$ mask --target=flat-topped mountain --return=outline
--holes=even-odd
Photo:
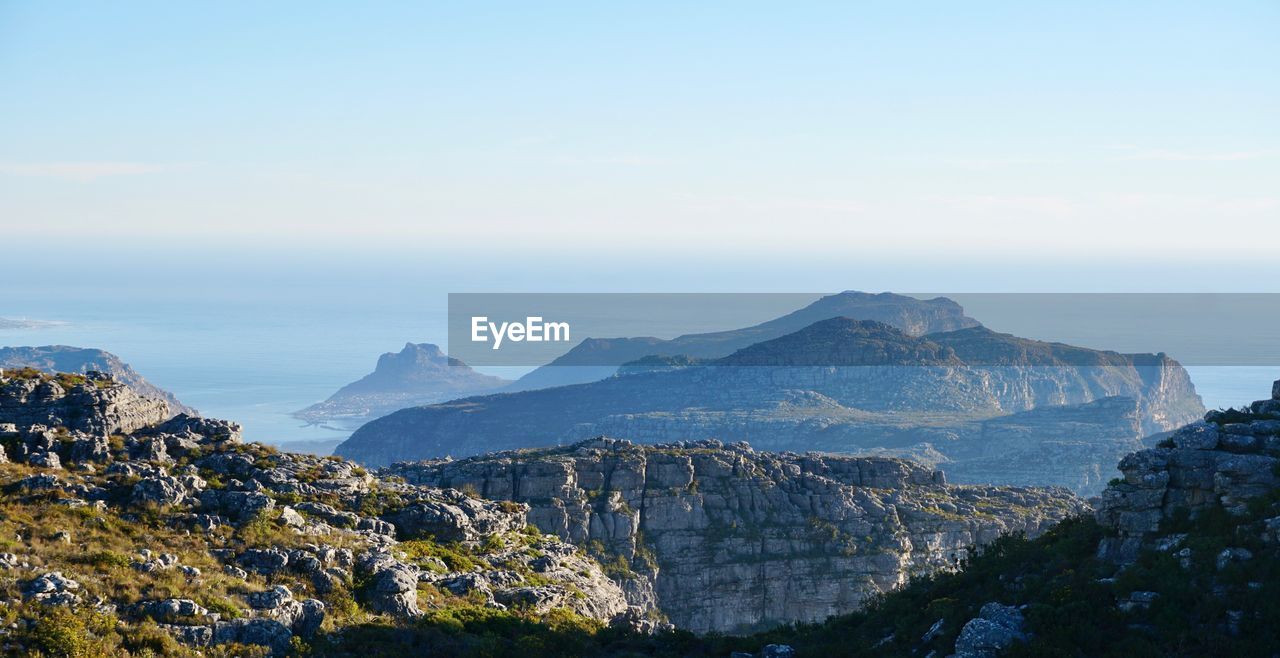
[[[0,368],[6,369],[21,368],[34,368],[40,371],[84,374],[91,371],[109,374],[114,380],[126,385],[143,397],[161,399],[167,404],[171,415],[182,413],[197,415],[195,410],[183,404],[171,393],[153,385],[117,356],[104,350],[58,345],[31,347],[0,347]]]
[[[361,421],[378,417],[400,409],[495,391],[510,383],[505,379],[478,373],[459,360],[447,356],[434,344],[407,343],[400,352],[381,355],[373,372],[358,380],[341,388],[326,400],[294,413],[295,417],[315,422],[335,420],[350,420]]]
[[[823,297],[809,305],[786,315],[751,327],[726,331],[684,335],[670,340],[654,338],[589,338],[549,364],[534,370],[506,388],[510,392],[596,381],[612,375],[620,364],[652,356],[680,356],[704,359],[720,358],[748,346],[792,333],[823,320],[840,317],[882,322],[913,336],[980,326],[979,322],[965,315],[960,305],[946,298],[924,300],[890,293],[875,294],[851,291]]]
[[[1089,493],[1102,487],[1120,456],[1141,446],[1140,439],[1150,433],[1168,430],[1197,417],[1204,410],[1183,368],[1163,355],[1126,355],[1073,348],[1080,365],[1064,365],[1067,347],[1029,341],[975,328],[918,337],[876,321],[823,320],[792,334],[760,343],[704,365],[644,369],[588,384],[464,399],[397,412],[361,427],[335,452],[372,465],[408,459],[474,455],[498,449],[559,445],[601,434],[627,437],[643,444],[710,438],[748,441],[760,449],[857,453],[875,451],[930,455],[962,481],[1062,485]]]

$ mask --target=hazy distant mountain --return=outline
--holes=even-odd
[[[650,356],[684,356],[703,359],[724,357],[743,347],[792,333],[821,320],[840,317],[881,322],[914,336],[981,326],[978,321],[966,316],[962,307],[950,299],[938,298],[926,300],[890,293],[875,294],[848,291],[824,297],[803,308],[778,318],[747,328],[718,332],[685,335],[669,340],[649,337],[600,339],[588,338],[562,356],[522,377],[506,389],[511,392],[597,381],[616,373],[618,365]]]
[[[343,387],[326,400],[294,413],[295,417],[315,422],[335,420],[359,420],[376,418],[400,409],[496,391],[511,382],[504,379],[479,373],[459,360],[447,356],[436,345],[407,343],[400,352],[381,355],[373,372],[357,381]]]
[[[128,386],[141,396],[163,400],[168,404],[172,414],[183,413],[198,415],[196,411],[180,402],[174,395],[150,383],[117,356],[103,350],[60,345],[32,347],[0,347],[0,368],[16,368],[29,367],[48,372],[59,372],[82,373],[93,370],[111,375],[113,379]]]
[[[1199,398],[1181,365],[1162,355],[1131,356],[1026,340],[976,327],[918,337],[879,322],[837,318],[817,322],[790,334],[753,345],[705,365],[637,371],[586,384],[466,399],[400,411],[362,426],[335,453],[372,464],[446,456],[462,457],[495,450],[554,445],[602,434],[648,443],[714,438],[747,441],[759,449],[846,452],[887,451],[938,455],[948,473],[964,481],[1067,485],[1082,491],[1098,490],[1109,478],[1119,456],[1141,447],[1140,439],[1151,432],[1171,429],[1204,413]]]

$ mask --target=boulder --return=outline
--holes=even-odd
[[[983,606],[978,616],[965,624],[956,642],[955,658],[993,658],[1016,642],[1024,641],[1027,637],[1023,631],[1024,617],[1016,607],[990,602]]]

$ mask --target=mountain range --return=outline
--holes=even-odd
[[[793,332],[747,345],[719,358],[704,358],[731,340],[689,339],[702,354],[645,358],[602,380],[589,383],[460,399],[396,412],[362,426],[335,453],[371,464],[448,456],[461,457],[496,450],[564,444],[604,433],[646,443],[713,438],[748,441],[758,449],[895,454],[943,465],[958,481],[1065,485],[1083,493],[1097,492],[1110,477],[1119,456],[1142,447],[1143,437],[1173,429],[1205,411],[1184,369],[1164,354],[1127,355],[1020,338],[994,332],[967,318],[955,303],[844,293],[816,306],[835,306],[840,299],[893,301],[895,322],[926,316],[949,328],[921,336],[879,321],[841,317],[820,319]],[[933,326],[925,321],[908,325],[917,332]],[[767,334],[757,327],[748,332],[752,338]],[[732,341],[750,340],[731,331]]]

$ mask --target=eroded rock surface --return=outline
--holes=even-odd
[[[1024,531],[1033,535],[1059,519],[1086,509],[1080,499],[1063,489],[946,485],[942,473],[901,459],[758,453],[746,445],[705,441],[649,446],[600,437],[565,448],[498,453],[464,460],[398,464],[382,471],[416,484],[467,490],[484,497],[528,504],[530,521],[543,531],[589,548],[606,563],[634,605],[655,606],[678,626],[698,631],[737,631],[793,621],[814,621],[857,609],[868,597],[900,586],[913,574],[954,567],[971,549],[1007,532]]]
[[[1125,457],[1119,464],[1124,478],[1103,492],[1097,515],[1100,522],[1116,530],[1118,537],[1106,539],[1100,548],[1101,554],[1120,562],[1133,561],[1140,551],[1163,539],[1160,535],[1161,524],[1184,511],[1192,515],[1219,504],[1231,513],[1244,514],[1250,499],[1266,495],[1280,484],[1280,381],[1271,399],[1257,401],[1240,410],[1210,411],[1202,421],[1181,428],[1155,448],[1136,452]]]

